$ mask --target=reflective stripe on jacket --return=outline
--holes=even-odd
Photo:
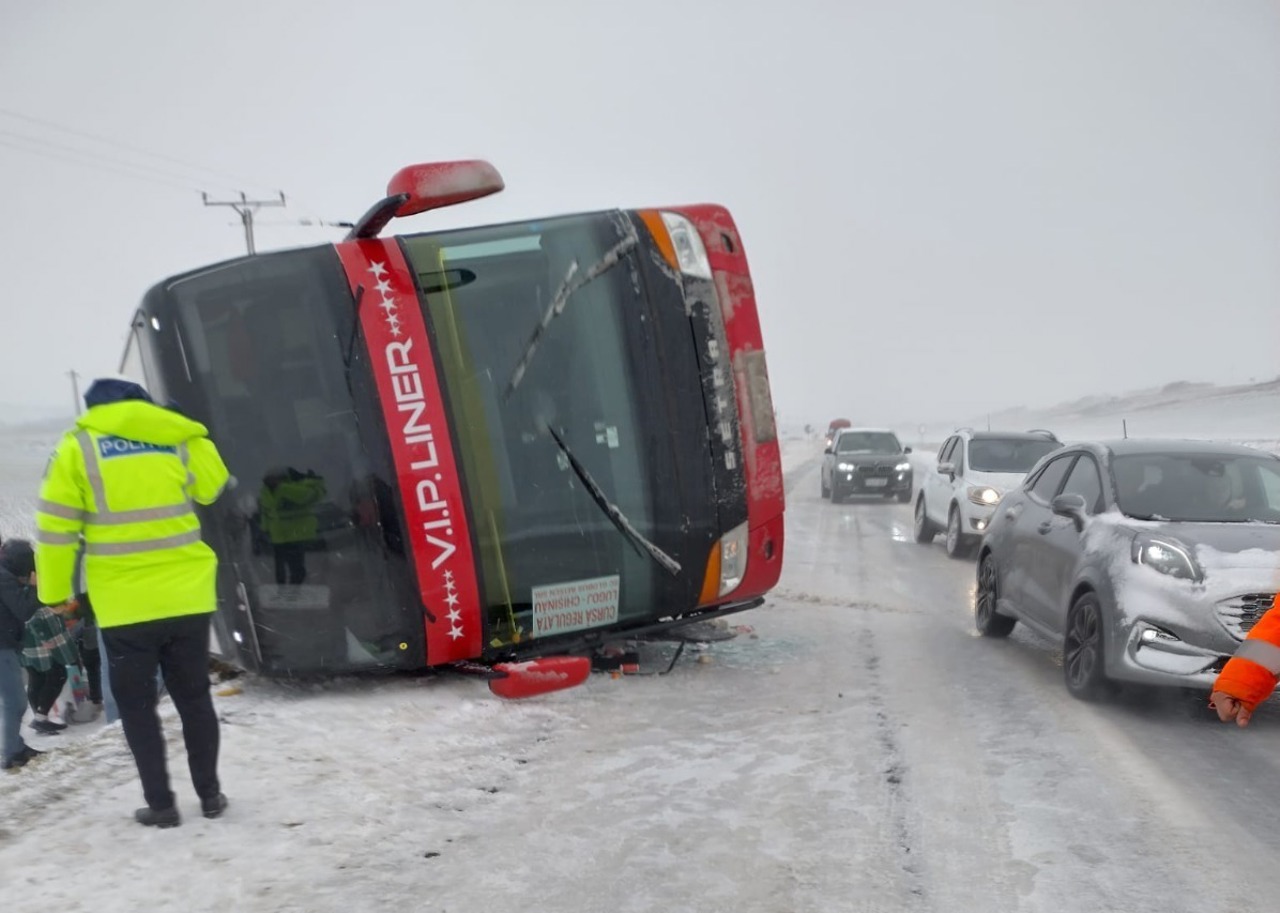
[[[1280,594],[1277,594],[1272,606],[1250,630],[1247,637],[1224,667],[1211,690],[1225,693],[1237,699],[1251,710],[1270,696],[1280,679]]]
[[[77,552],[83,537],[85,578],[99,625],[109,627],[214,611],[216,556],[201,540],[200,524],[192,502],[206,504],[214,501],[228,480],[227,470],[204,426],[170,410],[143,401],[131,400],[92,407],[78,420],[76,429],[63,436],[47,469],[37,505],[36,563],[40,601],[58,604],[73,595]]]

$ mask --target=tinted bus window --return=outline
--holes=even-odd
[[[331,248],[274,254],[177,279],[167,289],[182,326],[179,357],[191,374],[190,407],[199,407],[238,485],[217,507],[228,540],[220,549],[248,590],[266,662],[278,668],[356,667],[397,662],[420,639],[421,613],[417,605],[397,596],[386,568],[405,564],[399,522],[384,462],[367,441],[382,434],[376,425],[364,436],[361,425],[378,414],[372,399],[362,412],[356,406],[366,369],[347,370],[347,357],[360,358],[358,347],[350,346],[355,311]]]

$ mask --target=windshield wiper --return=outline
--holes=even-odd
[[[508,399],[522,380],[542,337],[553,320],[562,313],[569,298],[577,291],[617,265],[640,242],[633,229],[630,234],[605,253],[603,257],[579,276],[579,265],[576,259],[572,261],[561,284],[540,321],[533,331],[521,357],[517,363],[503,392],[503,400]]]
[[[650,557],[674,576],[680,574],[682,567],[678,562],[647,539],[630,523],[618,507],[610,502],[598,484],[570,450],[559,433],[548,423],[546,428],[593,499],[607,515],[614,525],[632,545],[640,555]]]
[[[345,377],[349,391],[351,390],[351,375],[355,344],[360,334],[360,311],[366,287],[362,284],[357,287],[354,297],[354,303],[350,335],[344,358]]]

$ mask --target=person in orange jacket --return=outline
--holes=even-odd
[[[1247,637],[1224,667],[1212,686],[1210,704],[1223,722],[1235,721],[1241,727],[1247,726],[1258,705],[1269,697],[1280,680],[1280,594],[1276,595],[1271,607],[1250,630]]]

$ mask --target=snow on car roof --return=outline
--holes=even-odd
[[[1208,454],[1242,456],[1271,456],[1264,451],[1244,445],[1209,440],[1175,439],[1138,439],[1130,438],[1100,441],[1096,443],[1108,449],[1115,455],[1166,454]]]

